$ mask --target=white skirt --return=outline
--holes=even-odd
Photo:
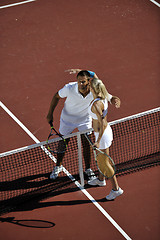
[[[105,149],[110,147],[112,143],[113,137],[113,133],[111,128],[109,124],[108,125],[104,132],[100,141],[100,144],[99,149]],[[97,141],[99,134],[99,132],[94,132],[95,138],[96,142]]]

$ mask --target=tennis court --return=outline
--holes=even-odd
[[[108,121],[110,122],[153,109],[157,109],[159,105],[159,62],[160,58],[159,33],[159,12],[160,2],[146,0],[120,1],[116,0],[108,1],[99,0],[65,1],[42,0],[30,1],[24,1],[2,0],[0,4],[1,40],[1,120],[1,153],[22,148],[45,141],[50,129],[46,121],[46,117],[51,99],[54,93],[70,81],[75,81],[75,76],[65,73],[65,69],[78,68],[93,70],[105,83],[109,92],[120,97],[122,102],[121,108],[117,110],[109,105]],[[13,238],[20,239],[98,239],[159,239],[159,194],[157,190],[159,181],[159,167],[157,154],[151,145],[158,146],[159,139],[158,137],[159,125],[156,124],[158,120],[146,123],[152,131],[152,141],[142,144],[141,149],[148,149],[150,157],[145,168],[130,170],[118,175],[118,183],[124,190],[124,194],[114,201],[106,201],[105,196],[109,193],[111,186],[107,180],[107,187],[90,187],[86,184],[84,190],[79,184],[79,180],[73,181],[64,174],[55,183],[46,181],[48,172],[47,167],[52,168],[53,162],[50,155],[46,157],[46,151],[40,146],[41,155],[35,153],[27,155],[26,160],[31,162],[22,164],[23,160],[21,154],[18,161],[7,156],[5,160],[15,171],[18,181],[10,180],[11,174],[9,168],[5,177],[10,181],[8,185],[1,183],[1,201],[3,193],[18,194],[23,190],[28,191],[29,187],[44,194],[44,198],[38,197],[30,200],[25,194],[27,201],[11,211],[0,216],[0,226],[1,236],[8,240]],[[55,127],[59,128],[59,118],[63,104],[63,100],[58,106],[55,113]],[[140,130],[137,136],[137,145],[141,145],[142,140],[147,137],[148,130]],[[121,153],[121,158],[131,157],[128,150],[133,141],[132,134],[129,134],[125,155]],[[125,143],[121,147],[115,146],[113,155],[117,156],[121,150],[125,151]],[[72,152],[73,162],[77,157],[72,145],[67,156]],[[29,170],[35,168],[37,172],[31,175]],[[42,171],[36,168],[37,164],[42,164]],[[8,195],[12,203],[15,196]],[[144,154],[142,150],[138,150],[138,154]],[[124,135],[120,143],[125,142]],[[47,187],[50,193],[43,191]],[[138,159],[137,153],[132,158]],[[160,115],[156,114],[156,120]],[[130,124],[134,127],[134,121]],[[137,126],[141,128],[141,122]],[[75,165],[78,169],[78,161]],[[28,153],[25,148],[24,154]],[[115,145],[117,140],[115,135]],[[77,173],[73,171],[73,175]]]

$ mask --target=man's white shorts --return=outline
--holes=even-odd
[[[92,122],[81,123],[77,124],[79,123],[76,124],[64,121],[63,119],[60,119],[60,123],[59,132],[63,135],[68,135],[70,134],[77,128],[80,132],[85,131],[92,128]]]

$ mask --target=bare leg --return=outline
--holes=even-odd
[[[63,153],[57,153],[57,161],[56,166],[61,166],[62,164],[63,158],[65,154],[65,152]],[[59,143],[58,148],[59,149],[61,149],[61,143],[63,142],[59,141],[58,145]],[[67,146],[70,140],[70,138],[68,138],[67,140],[66,138]]]
[[[115,191],[116,191],[120,188],[119,187],[116,176],[114,174],[113,178],[110,179],[112,185],[112,189]]]
[[[112,185],[112,189],[115,191],[116,191],[120,188],[119,187],[116,176],[114,175],[110,180],[110,181]],[[98,176],[98,177],[100,181],[103,181],[105,178],[100,172]],[[109,148],[108,148],[104,150],[101,151],[104,151],[108,156],[109,154]]]

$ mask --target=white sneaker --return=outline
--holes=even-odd
[[[88,169],[86,169],[85,172],[89,179],[90,180],[92,180],[96,178],[96,177],[92,169],[90,168]]]
[[[119,189],[117,191],[111,190],[110,194],[106,196],[107,201],[108,200],[112,200],[119,196],[123,194],[124,191],[119,187]]]
[[[105,180],[101,181],[97,178],[95,178],[93,179],[88,181],[88,184],[94,186],[98,185],[99,186],[106,186],[106,181]]]
[[[57,178],[59,174],[62,170],[62,166],[55,166],[51,174],[50,175],[50,179],[54,179],[53,180]]]

